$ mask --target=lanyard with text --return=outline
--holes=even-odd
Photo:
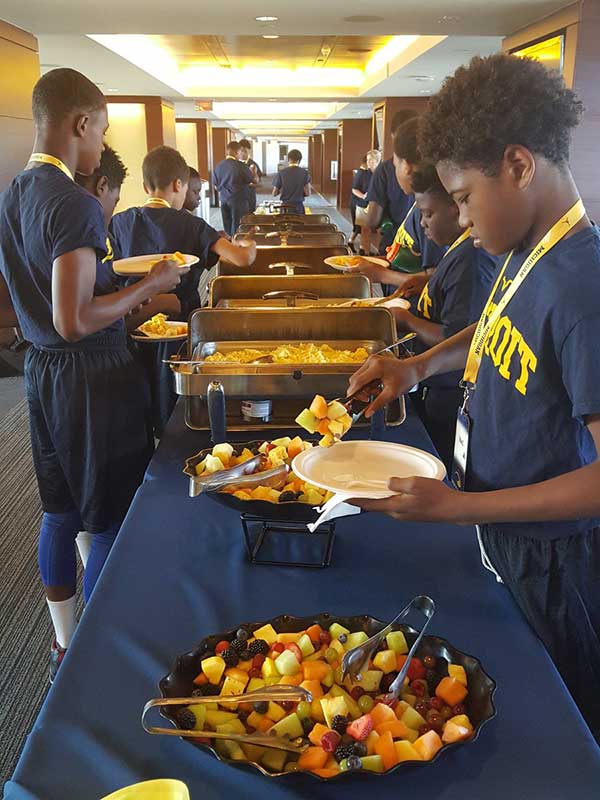
[[[468,228],[450,245],[448,249],[444,254],[443,259],[451,252],[466,240],[469,238],[471,229]]]
[[[458,412],[452,474],[452,480],[456,488],[463,489],[465,484],[470,424],[468,409],[469,393],[475,389],[485,345],[506,308],[531,271],[543,256],[547,253],[575,227],[585,214],[585,208],[580,198],[576,203],[555,223],[528,255],[497,304],[493,305],[495,295],[512,256],[512,251],[507,257],[493,288],[479,320],[471,342],[461,385],[465,390],[464,402]],[[487,313],[491,307],[491,313]]]
[[[74,180],[73,175],[68,167],[59,159],[51,155],[44,153],[34,153],[29,157],[29,162],[35,162],[53,165],[64,173],[69,179]]]
[[[159,197],[152,197],[145,201],[145,206],[151,205],[155,205],[162,206],[167,208],[171,208],[170,203],[164,199]]]

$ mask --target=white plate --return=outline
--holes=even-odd
[[[344,272],[351,272],[358,271],[358,267],[350,265],[342,266],[338,263],[335,263],[340,259],[353,259],[360,258],[382,267],[387,268],[389,267],[389,263],[384,257],[365,256],[349,255],[347,256],[332,256],[324,259],[324,263],[332,267],[337,270]]]
[[[442,480],[446,477],[445,467],[440,460],[425,451],[402,444],[367,440],[338,442],[329,448],[317,447],[304,451],[295,457],[292,463],[293,472],[302,480],[333,492],[364,498],[384,498],[395,494],[387,488],[390,477],[405,477],[416,476]]]
[[[145,342],[170,341],[175,341],[187,339],[187,323],[167,320],[165,324],[168,327],[176,327],[186,324],[186,333],[171,336],[149,333],[145,335],[143,333],[139,333],[139,328],[132,332],[131,337],[137,341]]]
[[[403,298],[397,297],[381,302],[382,298],[372,298],[360,299],[361,306],[351,306],[354,307],[368,307],[375,306],[391,308],[398,307],[407,309],[410,308],[410,302]]]
[[[116,260],[113,263],[113,270],[116,274],[127,277],[145,275],[148,273],[155,262],[164,258],[169,258],[173,254],[152,254]],[[181,267],[189,267],[198,262],[199,258],[194,255],[182,254],[187,262]]]

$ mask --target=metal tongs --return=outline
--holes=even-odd
[[[405,608],[383,629],[363,643],[345,653],[342,659],[341,667],[343,672],[343,678],[349,677],[359,683],[361,679],[361,672],[368,667],[369,660],[381,642],[389,632],[396,629],[399,622],[414,611],[419,611],[426,617],[426,621],[412,646],[400,671],[390,687],[385,699],[388,700],[397,699],[402,689],[410,663],[416,652],[423,636],[435,612],[435,602],[428,596],[421,595],[413,598]]]
[[[178,736],[197,739],[198,738],[222,739],[267,747],[301,754],[307,745],[301,745],[289,739],[266,733],[243,734],[219,732],[207,730],[189,730],[177,728],[166,728],[148,725],[145,718],[149,710],[155,707],[164,707],[170,705],[179,705],[218,704],[226,706],[232,703],[247,702],[276,701],[309,702],[313,699],[311,693],[302,687],[288,686],[275,686],[238,695],[224,696],[205,696],[181,698],[157,698],[149,700],[144,706],[141,717],[141,725],[148,734]]]
[[[194,491],[192,496],[196,496],[201,493],[216,492],[228,485],[234,484],[241,489],[247,489],[259,486],[269,486],[273,487],[279,484],[283,484],[290,470],[289,464],[284,464],[269,470],[259,471],[261,466],[265,465],[267,460],[265,455],[259,454],[253,458],[243,463],[230,468],[218,471],[205,476],[197,476],[186,472],[193,480]]]

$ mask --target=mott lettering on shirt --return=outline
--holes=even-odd
[[[501,316],[487,338],[484,347],[484,354],[488,356],[499,374],[505,380],[512,383],[517,391],[526,397],[528,384],[531,373],[535,373],[538,362],[537,357],[519,329],[513,324],[509,316],[506,314]],[[497,304],[490,302],[486,308],[486,317],[490,316]]]

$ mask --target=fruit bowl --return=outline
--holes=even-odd
[[[241,514],[248,514],[268,520],[286,522],[314,522],[318,515],[314,507],[306,503],[294,501],[276,503],[263,500],[242,500],[230,494],[217,491],[206,493],[206,495],[221,505],[234,510]],[[196,465],[212,452],[212,448],[206,448],[186,460],[183,472],[193,480],[196,476]],[[259,446],[266,440],[262,439],[246,442],[230,443],[236,451],[241,451],[244,447],[257,454]]]
[[[493,701],[496,683],[485,671],[478,659],[457,649],[446,640],[436,636],[424,635],[417,655],[421,660],[431,656],[436,662],[428,677],[439,687],[439,681],[447,680],[448,663],[457,669],[463,668],[468,684],[468,694],[464,704],[464,714],[468,715],[472,729],[468,738],[445,744],[426,760],[405,760],[384,771],[376,771],[369,773],[377,776],[389,774],[405,768],[423,766],[433,763],[444,753],[453,748],[471,743],[477,739],[484,725],[497,714]],[[206,637],[192,650],[177,657],[173,669],[159,681],[159,690],[162,697],[190,697],[194,690],[201,691],[195,683],[199,672],[201,661],[212,656],[218,644],[224,641],[230,642],[236,638],[238,628]],[[385,624],[371,615],[345,616],[322,613],[302,618],[283,614],[266,622],[245,624],[241,626],[252,637],[253,632],[270,625],[279,634],[293,634],[317,625],[327,632],[335,622],[354,633],[363,631],[369,637],[381,630]],[[258,770],[267,777],[280,777],[293,774],[307,774],[319,780],[338,780],[345,775],[356,774],[352,769],[327,776],[304,770],[270,769],[255,761],[230,758],[216,745],[187,738],[188,742],[194,746],[210,752],[221,761],[239,767]],[[394,628],[403,633],[409,648],[418,635],[412,627],[399,625]],[[161,707],[161,714],[176,724],[176,709],[171,706]],[[366,767],[359,770],[361,775],[366,771]],[[197,736],[202,737],[200,729]]]

